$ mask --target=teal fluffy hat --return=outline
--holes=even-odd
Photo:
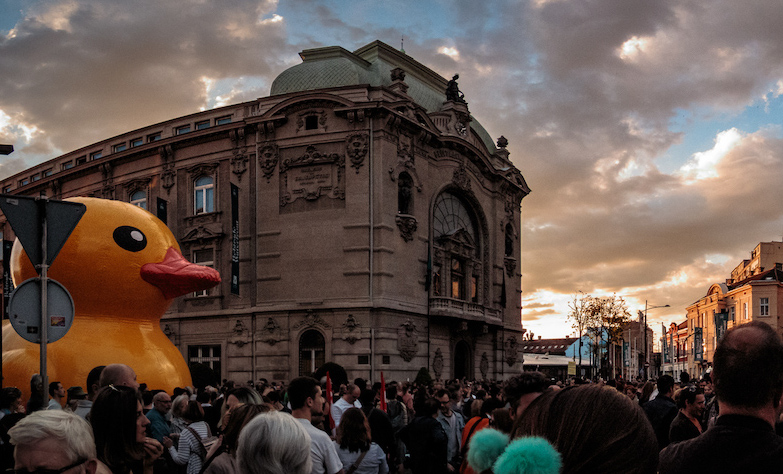
[[[494,474],[558,474],[562,466],[561,456],[553,446],[545,439],[538,437],[526,437],[518,438],[509,443],[509,437],[505,434],[494,429],[484,429],[474,434],[471,440],[467,456],[468,463],[473,470],[478,473],[491,469]]]

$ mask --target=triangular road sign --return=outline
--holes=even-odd
[[[47,223],[47,258],[45,263],[48,267],[54,260],[83,215],[86,211],[85,204],[63,201],[49,200],[44,197],[40,198],[0,194],[0,208],[20,241],[31,262],[40,274],[39,266],[42,262],[42,221],[45,215]]]

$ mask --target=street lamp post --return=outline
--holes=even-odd
[[[643,326],[642,330],[643,330],[644,335],[643,339],[644,343],[644,355],[643,378],[646,381],[648,378],[648,369],[649,365],[648,354],[647,327],[647,310],[652,309],[670,307],[670,305],[652,306],[648,306],[648,302],[649,301],[645,300],[645,306]]]

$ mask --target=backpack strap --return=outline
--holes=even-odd
[[[203,443],[200,435],[192,428],[189,425],[186,429],[190,431],[194,436],[196,440],[198,447],[198,452],[201,459],[205,460],[207,453],[206,449]],[[209,433],[209,427],[208,430]]]
[[[364,450],[353,464],[346,472],[346,474],[354,474],[354,473],[358,468],[365,456],[369,450],[365,451]]]

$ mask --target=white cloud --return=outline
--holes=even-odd
[[[710,150],[703,152],[698,152],[693,155],[692,159],[680,168],[680,173],[687,183],[692,183],[696,181],[717,177],[718,175],[717,167],[723,158],[735,148],[739,145],[744,135],[735,128],[719,132],[715,140],[715,146]]]
[[[458,49],[454,47],[441,46],[438,50],[439,54],[445,55],[456,61],[460,61],[460,53]]]

